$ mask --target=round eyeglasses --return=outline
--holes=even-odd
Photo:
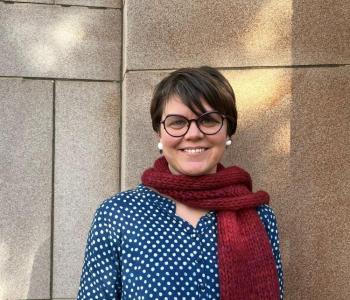
[[[164,127],[165,131],[172,137],[181,137],[185,135],[188,131],[190,127],[192,122],[194,121],[199,130],[204,134],[209,135],[213,135],[219,132],[223,125],[224,119],[226,119],[226,116],[216,111],[212,112],[207,112],[203,114],[196,119],[192,119],[190,120],[183,116],[182,115],[172,114],[167,115],[164,120],[160,122]]]

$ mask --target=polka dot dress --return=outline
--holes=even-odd
[[[120,193],[104,201],[96,213],[89,234],[78,296],[78,300],[94,299],[103,300],[115,299],[146,300],[150,299],[167,300],[188,300],[219,299],[219,286],[217,252],[217,221],[215,212],[211,211],[201,218],[195,228],[189,223],[175,214],[176,206],[171,200],[162,196],[141,184],[135,189]],[[272,209],[266,205],[262,205],[257,210],[269,237],[278,273],[281,299],[283,299],[283,277],[276,220]]]

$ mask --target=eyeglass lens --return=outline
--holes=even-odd
[[[201,116],[196,120],[194,120],[199,129],[202,133],[210,135],[215,134],[220,130],[223,124],[223,117],[220,113],[214,112],[209,112],[211,113],[206,113]],[[168,115],[164,121],[164,126],[166,131],[171,135],[175,137],[179,137],[185,135],[189,129],[191,121],[183,116],[179,115]]]

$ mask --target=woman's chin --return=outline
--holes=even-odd
[[[171,172],[174,174],[178,174],[190,176],[199,176],[204,175],[211,174],[216,172],[216,165],[215,168],[211,168],[205,164],[198,162],[190,162],[192,163],[187,163],[185,167],[177,169],[176,172]]]

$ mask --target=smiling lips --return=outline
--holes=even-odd
[[[206,150],[208,149],[206,148],[184,148],[180,150],[183,151],[187,153],[200,153],[205,151]]]

